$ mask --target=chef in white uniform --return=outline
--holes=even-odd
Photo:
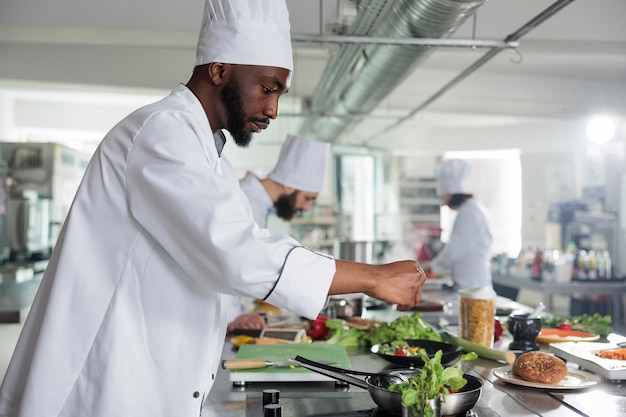
[[[230,295],[260,298],[305,317],[315,318],[330,294],[362,292],[408,309],[420,300],[424,273],[414,260],[375,266],[345,262],[313,252],[287,236],[273,236],[256,225],[233,168],[222,152],[226,139],[221,129],[227,129],[236,143],[243,146],[278,115],[278,99],[288,89],[292,68],[288,13],[284,1],[234,0],[207,0],[193,74],[187,84],[177,86],[170,95],[127,116],[106,135],[90,161],[62,229],[0,389],[0,414],[12,417],[177,417],[201,415],[202,402],[212,386],[224,342]]]
[[[288,134],[282,147],[276,164],[266,178],[261,178],[249,171],[240,182],[241,187],[250,202],[254,218],[261,229],[266,227],[269,213],[273,210],[279,218],[289,221],[298,213],[302,211],[309,211],[322,189],[330,150],[330,143]]]
[[[456,216],[448,242],[432,261],[430,265],[431,270],[437,274],[449,272],[457,288],[474,288],[488,286],[492,286],[492,280],[490,264],[490,250],[492,242],[492,236],[485,208],[467,191],[466,181],[472,170],[466,161],[456,159],[443,161],[435,167],[435,176],[438,186],[438,192],[443,204],[458,212]]]
[[[330,143],[288,134],[281,148],[277,162],[266,178],[260,178],[252,172],[248,172],[240,182],[241,188],[246,195],[250,203],[254,219],[261,228],[267,227],[267,220],[272,209],[280,219],[290,221],[298,212],[309,211],[322,189],[330,150]],[[262,329],[266,323],[261,315],[255,312],[246,312],[244,304],[240,297],[233,297],[233,303],[230,314],[230,318],[227,330],[240,329]]]

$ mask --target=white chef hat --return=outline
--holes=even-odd
[[[471,166],[466,162],[459,159],[453,159],[449,160],[446,160],[440,163],[435,167],[434,174],[438,182],[437,187],[438,195],[451,194],[466,194],[467,192],[465,181],[471,172]]]
[[[198,41],[196,53],[196,66],[213,62],[219,62],[231,64],[271,66],[283,68],[293,71],[293,63],[290,34],[290,27],[288,10],[284,0],[206,0],[202,25]]]
[[[319,193],[322,189],[331,144],[329,143],[292,135],[288,135],[281,149],[278,160],[275,166],[268,176],[273,181],[294,189],[309,192]]]

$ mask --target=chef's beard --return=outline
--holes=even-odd
[[[298,191],[296,190],[289,194],[281,195],[274,204],[274,207],[276,211],[276,215],[283,220],[290,221],[300,210],[295,207]]]
[[[221,99],[226,111],[227,119],[226,124],[226,128],[230,133],[237,145],[244,148],[248,146],[252,138],[252,132],[246,131],[245,127],[248,122],[260,121],[269,125],[269,118],[261,119],[252,117],[247,118],[243,110],[243,102],[241,95],[239,83],[237,78],[233,77],[224,87],[221,93]]]

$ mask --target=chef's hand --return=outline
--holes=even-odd
[[[336,260],[336,273],[330,288],[329,295],[362,292],[377,299],[398,305],[398,310],[405,311],[410,309],[421,300],[421,288],[426,280],[426,275],[418,263],[414,261],[401,261],[379,265],[372,265],[340,260]]]
[[[398,311],[407,311],[420,301],[422,296],[421,289],[426,280],[426,275],[420,265],[414,261],[399,261],[393,263],[380,265],[385,271],[384,275],[379,280],[374,293],[368,295],[378,299],[397,304]]]
[[[263,317],[256,313],[244,313],[236,318],[227,325],[227,331],[230,332],[236,329],[261,329],[266,327],[266,323]]]

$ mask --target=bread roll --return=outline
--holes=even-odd
[[[512,370],[515,375],[527,381],[549,384],[555,384],[561,381],[567,376],[568,372],[566,365],[562,360],[552,355],[543,352],[535,351],[522,353],[513,363]]]

